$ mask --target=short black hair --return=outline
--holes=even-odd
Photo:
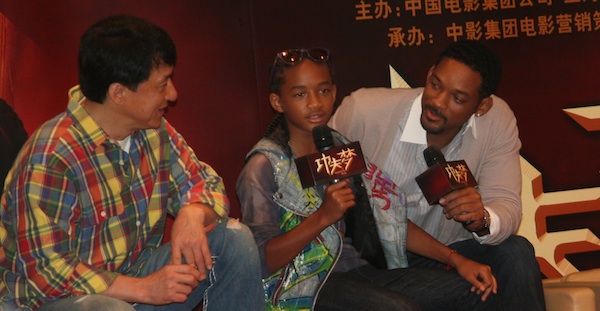
[[[461,40],[449,45],[439,56],[435,64],[436,66],[445,58],[451,58],[470,67],[471,69],[480,74],[482,81],[479,91],[480,100],[494,94],[498,87],[502,76],[502,67],[500,59],[493,51],[483,44],[477,41],[471,40]]]
[[[140,83],[148,79],[152,70],[162,65],[174,66],[176,61],[176,49],[171,37],[161,28],[144,19],[127,15],[119,15],[106,18],[95,23],[82,36],[79,51],[79,81],[82,92],[90,100],[101,103],[105,101],[108,88],[112,83],[120,83],[135,91]]]

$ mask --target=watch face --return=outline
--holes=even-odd
[[[490,216],[489,212],[485,209],[484,209],[483,228],[478,231],[474,232],[480,237],[485,236],[490,234],[489,224],[490,226]]]
[[[481,237],[487,235],[491,234],[490,233],[490,231],[488,227],[485,227],[485,228],[479,231],[475,232],[477,235],[477,236]]]
[[[490,222],[490,216],[489,212],[485,209],[484,210],[484,217],[483,221],[484,225],[485,228],[489,228]]]

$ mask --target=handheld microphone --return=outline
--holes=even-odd
[[[330,183],[334,183],[342,179],[363,173],[367,171],[365,160],[359,142],[353,142],[339,146],[334,146],[333,136],[331,130],[328,126],[324,125],[313,128],[313,136],[318,152],[294,159],[295,161],[302,186],[304,188]]]
[[[433,146],[426,148],[423,152],[426,163],[429,167],[437,163],[443,164],[446,163],[445,157],[444,156],[440,150],[440,149],[434,146]]]
[[[471,186],[476,187],[477,183],[464,160],[453,161],[447,162],[439,149],[433,145],[424,150],[423,154],[429,168],[424,172],[415,178],[425,197],[430,205],[438,204],[440,198],[455,190]]]
[[[316,147],[319,152],[324,152],[330,149],[334,146],[333,136],[330,128],[325,125],[321,125],[323,126],[318,126],[313,129],[312,133],[314,142]]]

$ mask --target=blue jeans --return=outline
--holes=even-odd
[[[369,265],[365,265],[350,271],[332,274],[325,283],[317,298],[315,310],[359,310],[402,311],[425,310],[429,311],[456,310],[485,310],[494,297],[489,297],[485,302],[481,301],[481,296],[470,291],[471,285],[454,271],[449,271],[439,268],[411,268],[387,270],[381,270]]]
[[[265,305],[260,272],[261,271],[256,244],[248,227],[233,219],[222,219],[212,231],[207,234],[214,264],[213,269],[209,272],[205,281],[201,282],[198,286],[189,296],[186,302],[159,306],[140,304],[131,305],[122,301],[101,295],[88,295],[82,300],[78,297],[62,299],[43,305],[39,311],[60,311],[64,310],[77,311],[97,310],[102,311],[186,311],[193,310],[202,302],[204,311],[221,310],[265,310]],[[155,250],[144,266],[141,276],[148,275],[170,263],[171,257],[170,242]]]
[[[513,235],[499,245],[483,245],[472,239],[454,243],[448,246],[468,258],[490,266],[498,284],[498,292],[494,305],[490,310],[514,310],[545,311],[545,303],[541,279],[542,275],[532,245],[524,237]],[[409,261],[410,266],[428,267],[441,266],[441,263],[410,254]]]

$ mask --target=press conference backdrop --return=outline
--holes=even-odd
[[[544,234],[586,228],[596,237],[600,235],[600,94],[598,90],[600,63],[600,1],[596,0],[336,0],[290,1],[286,0],[176,1],[74,1],[1,0],[0,8],[0,96],[10,103],[23,120],[29,133],[43,122],[64,110],[67,100],[67,90],[77,83],[77,51],[80,35],[92,22],[109,15],[125,13],[144,17],[162,26],[173,36],[178,49],[179,58],[175,73],[175,83],[179,93],[177,105],[166,117],[183,135],[201,159],[211,164],[224,178],[232,204],[232,216],[240,216],[234,185],[246,153],[261,136],[274,115],[267,101],[267,83],[269,67],[277,50],[293,47],[323,46],[332,49],[338,86],[338,100],[359,87],[390,86],[390,73],[395,72],[411,86],[423,86],[427,71],[446,44],[461,39],[479,40],[496,51],[504,63],[504,77],[497,94],[508,102],[516,114],[523,146],[521,155],[531,167],[535,186],[532,197],[536,227],[535,236],[543,238]],[[580,241],[564,238],[551,254],[565,257],[577,270],[600,265],[600,241],[587,238]]]

